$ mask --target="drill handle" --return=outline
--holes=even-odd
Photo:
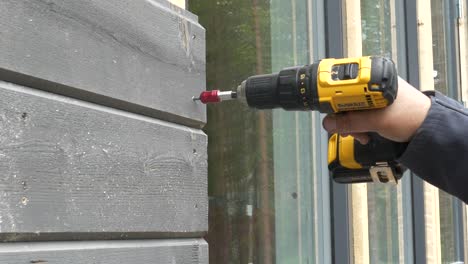
[[[392,141],[381,136],[377,133],[373,132],[368,133],[370,140],[366,145],[360,144],[356,139],[354,145],[354,155],[356,162],[357,162],[364,166],[371,166],[379,162],[396,161],[403,153],[406,148],[407,143],[403,143]]]
[[[337,134],[330,135],[329,144],[328,163],[332,178],[339,183],[379,182],[395,182],[402,177],[403,173],[406,169],[397,161],[406,149],[407,143],[396,142],[386,139],[375,133],[368,133],[371,139],[367,144],[363,145],[356,140],[352,136],[344,137]]]

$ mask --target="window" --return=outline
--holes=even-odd
[[[458,68],[457,45],[455,41],[458,13],[454,2],[450,1],[441,1],[431,0],[432,36],[433,50],[434,84],[434,88],[444,94],[456,99],[460,98],[458,76]],[[443,263],[451,263],[463,260],[463,249],[459,247],[460,240],[463,240],[462,223],[462,202],[443,191],[439,191],[440,219],[440,230],[441,258]]]
[[[206,238],[210,246],[210,263],[325,263],[329,257],[323,252],[330,251],[330,245],[324,244],[330,234],[324,219],[327,209],[328,193],[322,194],[328,184],[328,174],[323,172],[322,156],[326,153],[319,144],[323,140],[319,113],[309,112],[288,112],[283,110],[263,111],[252,110],[236,102],[226,102],[220,105],[208,106],[208,121],[204,130],[209,137],[209,232]],[[312,38],[311,32],[317,29],[314,22],[317,3],[303,0],[282,1],[256,0],[247,1],[225,0],[189,1],[189,9],[199,16],[200,22],[206,29],[207,45],[207,79],[208,89],[233,89],[249,76],[277,71],[288,66],[308,64],[318,51],[318,40]]]
[[[335,260],[351,259],[355,263],[448,263],[463,260],[463,225],[466,221],[466,212],[459,201],[429,185],[416,180],[408,172],[397,185],[385,184],[365,184],[342,187],[331,186],[326,163],[327,136],[321,127],[321,114],[312,112],[289,112],[278,109],[266,111],[253,110],[236,102],[226,102],[219,105],[208,105],[208,122],[204,130],[209,136],[209,229],[206,239],[210,246],[210,263],[282,263],[289,264],[330,263],[333,255]],[[396,62],[400,77],[419,75],[418,83],[425,89],[434,88],[455,98],[460,98],[460,83],[468,83],[457,68],[466,67],[467,59],[458,53],[457,45],[465,45],[466,28],[456,32],[455,27],[457,15],[454,1],[437,1],[395,0],[367,0],[355,1],[333,0],[328,1],[310,0],[189,0],[188,9],[199,16],[200,22],[206,29],[207,47],[207,89],[233,90],[242,81],[251,75],[275,72],[285,67],[309,63],[324,56],[325,42],[330,53],[346,48],[347,56],[381,55],[390,57]],[[347,16],[341,21],[341,12],[332,15],[332,7],[343,8]],[[341,22],[345,23],[344,42],[333,40],[341,34]],[[330,225],[335,228],[333,245],[341,250],[332,249]],[[325,22],[329,23],[327,28],[333,33],[327,36],[324,29]],[[333,188],[333,209],[330,204],[330,192]],[[347,190],[338,197],[336,190]],[[326,9],[328,20],[323,19]]]
[[[397,185],[372,183],[367,185],[367,192],[369,235],[369,263],[404,263],[409,260],[408,254],[411,254],[411,240],[405,239],[411,234],[410,225],[408,221],[411,217],[410,176],[408,172]],[[404,77],[405,73],[400,66],[405,64],[404,49],[404,32],[401,28],[404,22],[404,18],[401,1],[379,0],[380,1],[361,0],[362,51],[363,55],[380,55],[392,58],[399,70],[399,75]]]

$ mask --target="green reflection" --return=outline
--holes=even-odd
[[[398,207],[402,204],[398,200],[398,187],[390,184],[368,184],[368,210],[370,263],[400,263],[400,258],[403,259],[403,252],[400,252],[400,248],[402,233],[402,223],[398,220],[402,217]],[[392,47],[392,37],[392,15],[396,16],[390,11],[395,9],[391,5],[396,3],[389,0],[361,0],[361,18],[363,41],[363,55],[382,55],[392,58],[392,54],[397,54],[396,47]]]
[[[391,15],[395,15],[390,12],[392,4],[390,0],[379,0],[375,1],[371,0],[361,0],[361,15],[362,37],[363,40],[362,45],[363,49],[362,51],[363,55],[380,55],[392,58],[392,53],[397,51],[392,49]]]
[[[208,134],[209,220],[209,231],[206,238],[210,246],[210,263],[314,263],[313,201],[312,170],[312,118],[310,113],[289,113],[282,110],[266,111],[255,111],[235,102],[226,102],[221,105],[208,105],[208,121],[204,131]],[[199,16],[199,21],[206,29],[207,53],[207,89],[231,90],[250,75],[272,72],[284,67],[308,63],[307,1],[255,0],[244,1],[230,0],[193,0],[188,2],[189,10]]]
[[[432,30],[433,52],[434,83],[434,88],[438,91],[442,92],[443,94],[448,95],[448,89],[449,83],[447,77],[447,53],[446,40],[445,23],[444,19],[445,7],[444,1],[437,1],[431,0],[431,8]]]
[[[451,20],[449,11],[447,6],[451,4],[447,1],[441,1],[431,0],[432,37],[433,47],[434,86],[436,90],[449,96],[457,96],[452,92],[456,90],[456,81],[450,79],[451,75],[449,69],[449,58],[451,51],[448,49],[449,33],[446,28],[451,26],[446,24]],[[440,219],[441,258],[443,263],[451,263],[460,260],[457,256],[456,247],[456,235],[457,229],[455,225],[456,204],[457,204],[456,198],[442,191],[439,191]]]
[[[276,246],[277,250],[276,259],[277,263],[314,263],[314,257],[313,203],[312,154],[312,112],[289,112],[281,110],[273,110],[273,131],[275,186],[275,197],[276,215],[275,220]],[[309,63],[307,12],[307,1],[286,1],[276,0],[271,2],[272,70],[277,71],[286,66],[301,65]]]
[[[269,263],[274,253],[274,223],[273,188],[271,118],[271,111],[260,112],[251,110],[236,102],[226,102],[221,105],[208,105],[208,122],[203,131],[208,134],[209,218],[209,231],[206,239],[210,246],[210,263]],[[207,52],[207,89],[231,90],[248,76],[270,71],[270,26],[269,1],[245,1],[200,0],[188,2],[190,10],[199,16],[199,20],[206,30]]]

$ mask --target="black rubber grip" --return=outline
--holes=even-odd
[[[328,165],[332,177],[335,182],[348,184],[352,183],[373,182],[369,169],[373,166],[377,166],[379,162],[387,162],[388,166],[391,168],[396,179],[400,179],[405,171],[407,169],[396,161],[406,149],[407,143],[402,143],[391,141],[382,137],[376,133],[369,133],[370,141],[365,145],[360,144],[357,140],[354,140],[354,153],[351,154],[357,163],[358,163],[363,167],[360,169],[350,169],[340,165],[339,156],[341,146],[338,142],[336,149],[331,151],[336,151],[336,159]],[[379,176],[381,182],[388,182],[390,179]]]
[[[260,109],[270,109],[274,108],[279,107],[279,102],[277,93],[278,81],[278,74],[268,74],[266,75],[258,75],[250,77],[246,81],[246,90],[245,88],[247,102],[249,106],[254,107]]]
[[[317,101],[318,103],[316,83],[311,84],[311,81],[316,82],[317,68],[316,64],[311,66],[301,66],[286,68],[275,74],[259,75],[250,77],[246,80],[245,87],[245,93],[247,102],[250,107],[262,109],[282,108],[286,110],[313,110],[318,109]],[[316,90],[312,91],[313,87]]]
[[[368,89],[371,91],[380,91],[387,100],[389,104],[392,104],[395,99],[397,95],[398,89],[398,75],[397,70],[395,64],[391,59],[384,57],[371,57],[371,79],[369,83]]]
[[[401,143],[392,141],[384,138],[374,132],[368,134],[370,138],[368,143],[364,145],[360,144],[356,139],[354,142],[354,155],[356,162],[364,166],[373,166],[377,162],[395,162],[402,154],[406,150],[407,143]]]

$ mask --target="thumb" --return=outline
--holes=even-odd
[[[337,114],[331,114],[326,116],[323,121],[323,127],[330,133],[349,134],[365,132],[371,132],[376,130],[377,123],[373,122],[375,115],[376,109],[371,111],[360,111],[348,112]]]

